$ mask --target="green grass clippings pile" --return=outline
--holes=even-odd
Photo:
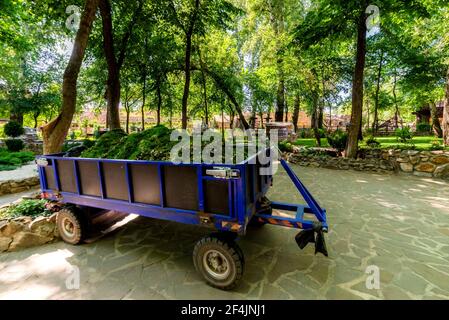
[[[159,125],[139,133],[135,133],[128,135],[123,130],[115,130],[105,133],[98,139],[94,145],[86,149],[76,156],[87,158],[116,159],[131,160],[164,161],[170,161],[171,150],[179,141],[171,141],[170,137],[174,129],[170,129],[162,125]],[[201,141],[201,147],[203,152],[210,149],[205,149],[212,141]],[[222,146],[222,163],[226,163],[225,154],[225,143]],[[236,156],[236,144],[233,147],[233,163],[237,163]],[[245,146],[244,151],[244,158],[249,157],[248,150]],[[248,141],[241,141],[240,145],[247,145]],[[190,154],[190,160],[194,159],[193,154]],[[192,140],[190,151],[193,152]]]
[[[170,141],[170,136],[173,130],[161,125],[139,133],[135,133],[128,135],[123,130],[113,130],[102,135],[94,145],[81,153],[81,157],[86,158],[122,159],[137,160],[144,160],[165,161],[170,159],[170,152],[172,148],[177,142]]]

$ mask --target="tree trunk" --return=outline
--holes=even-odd
[[[319,129],[323,129],[324,114],[324,110],[323,106],[319,106],[318,109],[317,122],[317,126]]]
[[[183,95],[182,102],[182,129],[187,129],[187,121],[188,123],[187,114],[188,102],[190,87],[191,74],[190,71],[191,57],[192,39],[192,35],[187,33],[186,38],[185,63],[185,82]]]
[[[312,125],[313,130],[316,141],[318,147],[321,147],[321,139],[319,127],[319,109],[320,109],[318,105],[319,104],[319,100],[318,93],[314,91],[313,98],[313,110],[311,119],[312,123],[311,125]]]
[[[280,122],[284,121],[285,99],[285,77],[283,63],[284,65],[283,50],[281,41],[281,37],[284,32],[284,23],[283,2],[279,1],[273,5],[272,9],[271,18],[272,27],[273,27],[276,38],[276,51],[277,58],[276,62],[278,81],[277,93],[276,106],[275,117],[275,121]]]
[[[125,97],[124,106],[126,114],[126,119],[125,130],[128,135],[129,133],[129,121],[130,109],[128,93],[129,88],[128,86],[125,90]]]
[[[105,95],[107,100],[107,127],[111,130],[120,128],[120,116],[119,112],[120,96],[120,78],[119,73],[120,73],[115,54],[112,24],[111,7],[109,0],[100,0],[100,11],[102,19],[103,29],[103,42],[104,52],[108,67],[108,72],[107,87]]]
[[[64,73],[62,88],[62,104],[61,111],[58,117],[43,127],[42,130],[44,145],[44,154],[48,154],[60,152],[64,141],[69,129],[76,109],[77,89],[77,81],[87,45],[89,36],[91,31],[97,8],[100,0],[86,0],[85,6],[80,21],[80,26],[77,32],[70,59]]]
[[[205,112],[205,122],[207,127],[209,127],[209,115],[208,107],[207,84],[207,80],[206,75],[204,70],[205,68],[204,62],[202,58],[200,49],[198,49],[198,53],[200,62],[202,78],[203,96],[204,100]]]
[[[125,107],[126,113],[126,133],[129,134],[129,126],[130,112],[129,105],[126,109]]]
[[[38,125],[38,118],[40,115],[40,111],[37,111],[33,113],[34,125],[34,129],[36,129]]]
[[[400,113],[398,104],[397,99],[396,89],[397,85],[397,75],[395,72],[394,78],[393,93],[395,108],[395,113],[394,117],[395,125],[395,129],[399,128],[399,123]],[[402,121],[401,123],[401,128],[402,126]]]
[[[235,113],[231,105],[229,105],[230,113],[230,129],[233,129],[234,127],[234,123]]]
[[[449,69],[448,67],[447,75],[445,93],[445,97],[443,115],[443,142],[445,146],[449,146]]]
[[[438,138],[442,138],[443,136],[443,132],[440,123],[437,111],[437,107],[436,103],[432,102],[433,103],[430,103],[431,112],[432,124],[433,130],[435,134]]]
[[[300,106],[300,98],[299,93],[296,93],[295,96],[294,105],[293,118],[293,122],[295,133],[298,131],[298,125]]]
[[[10,121],[13,121],[18,123],[23,126],[23,118],[24,116],[22,112],[11,112],[10,117]]]
[[[185,64],[184,66],[185,78],[185,82],[183,95],[182,102],[182,129],[187,129],[188,117],[187,119],[188,101],[190,89],[191,72],[190,68],[191,64],[192,39],[192,38],[196,21],[199,9],[200,0],[195,0],[195,7],[194,12],[190,20],[190,24],[189,28],[186,32]]]
[[[141,116],[141,130],[144,131],[145,129],[145,113],[146,95],[146,82],[147,78],[146,73],[144,70],[143,76],[143,80],[142,97]]]
[[[365,62],[366,58],[366,34],[367,30],[366,25],[366,16],[365,11],[366,5],[366,1],[364,1],[364,5],[360,15],[358,23],[357,46],[356,61],[353,78],[352,93],[352,101],[351,124],[348,131],[348,140],[346,148],[345,156],[349,158],[357,158],[359,132],[362,120],[363,100],[364,90],[363,86]]]
[[[156,91],[157,89],[157,125],[160,125],[161,123],[161,111],[162,103],[161,86],[160,79],[158,79],[157,82]]]
[[[374,137],[377,134],[378,130],[378,113],[379,99],[380,89],[381,75],[383,63],[384,53],[385,52],[381,51],[380,59],[378,68],[378,72],[376,82],[375,102],[374,105],[374,118],[372,126],[373,133]]]

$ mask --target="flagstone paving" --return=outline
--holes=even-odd
[[[323,206],[327,207],[330,230],[327,239],[329,258],[313,254],[313,246],[300,251],[293,240],[297,231],[273,226],[266,226],[258,230],[251,229],[239,242],[245,254],[246,270],[241,286],[233,292],[224,292],[206,286],[194,270],[191,255],[195,242],[208,232],[200,228],[139,217],[94,242],[80,246],[70,246],[61,242],[14,253],[0,254],[0,298],[53,299],[266,299],[449,299],[449,182],[407,176],[379,175],[365,173],[294,167],[295,170]],[[285,173],[278,172],[270,199],[284,201],[301,201]],[[369,276],[366,271],[377,267],[380,272],[380,289],[368,289],[366,283]],[[80,277],[79,290],[73,276],[77,274],[74,267],[78,267]]]

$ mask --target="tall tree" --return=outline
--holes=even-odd
[[[449,146],[449,67],[447,71],[447,72],[445,88],[445,97],[444,101],[443,118],[443,135],[444,144],[445,146]]]
[[[117,129],[121,127],[120,122],[120,114],[119,110],[120,100],[120,69],[122,68],[126,55],[129,41],[142,9],[142,1],[138,1],[138,4],[126,27],[122,38],[119,44],[120,46],[118,57],[116,57],[115,51],[112,15],[112,7],[109,0],[100,0],[99,6],[103,24],[103,37],[104,55],[105,55],[108,67],[108,74],[107,87],[105,95],[107,102],[107,125],[109,129]]]
[[[348,140],[345,152],[346,156],[350,158],[357,158],[358,142],[362,119],[364,91],[363,90],[364,74],[366,55],[366,34],[367,30],[366,23],[367,16],[365,12],[368,4],[366,0],[362,2],[362,6],[359,10],[359,16],[357,26],[357,42],[356,61],[354,71],[352,86],[352,100],[351,121],[348,133]]]
[[[62,91],[62,105],[60,113],[58,117],[43,127],[42,129],[44,144],[44,153],[47,154],[55,153],[60,151],[69,129],[76,109],[77,93],[77,83],[78,77],[88,42],[89,35],[91,31],[97,9],[99,4],[99,0],[86,0],[83,12],[80,19],[80,25],[76,35],[70,59],[64,73]]]

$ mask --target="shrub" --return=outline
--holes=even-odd
[[[434,139],[431,143],[430,149],[433,150],[443,150],[444,148],[444,147],[440,142],[438,139]]]
[[[367,136],[373,136],[374,132],[375,131],[371,128],[369,128],[365,130],[364,134]]]
[[[345,149],[347,142],[348,138],[348,134],[345,132],[341,130],[337,130],[327,135],[327,139],[330,146],[336,149],[341,152]]]
[[[322,138],[326,138],[326,131],[324,129],[320,128],[316,129],[318,130],[319,137]]]
[[[18,139],[8,139],[4,141],[9,151],[13,152],[17,152],[21,151],[24,147],[24,143],[22,140]]]
[[[23,126],[19,123],[15,121],[9,121],[4,127],[3,129],[6,136],[14,138],[21,136],[23,133],[24,135],[24,130]]]
[[[94,146],[95,145],[95,141],[87,139],[85,139],[84,141],[83,139],[82,145],[86,148],[90,148]]]
[[[283,142],[279,142],[279,150],[283,152],[293,152],[293,147],[291,143],[287,141],[281,141]]]
[[[29,216],[33,217],[42,216],[47,216],[52,213],[46,207],[47,201],[43,199],[41,200],[26,199],[16,204],[12,205],[1,212],[0,213],[0,217],[9,218],[15,218],[21,216]]]
[[[380,143],[372,136],[368,136],[366,140],[366,145],[372,148],[375,148],[380,146]]]
[[[6,165],[0,164],[0,171],[11,171],[16,169],[17,167],[18,166],[10,165]]]
[[[418,132],[431,132],[432,128],[433,127],[429,124],[425,123],[419,123],[418,125],[417,123],[416,130]]]
[[[23,164],[31,161],[35,158],[33,153],[28,151],[22,152],[9,152],[4,149],[0,149],[0,171],[14,170],[15,169]]]
[[[95,139],[99,139],[101,135],[100,130],[101,129],[97,126],[94,131],[93,134],[93,135]]]
[[[395,130],[395,135],[398,141],[399,141],[402,143],[407,143],[411,142],[412,138],[412,134],[409,127],[405,127],[403,128],[399,128]]]

